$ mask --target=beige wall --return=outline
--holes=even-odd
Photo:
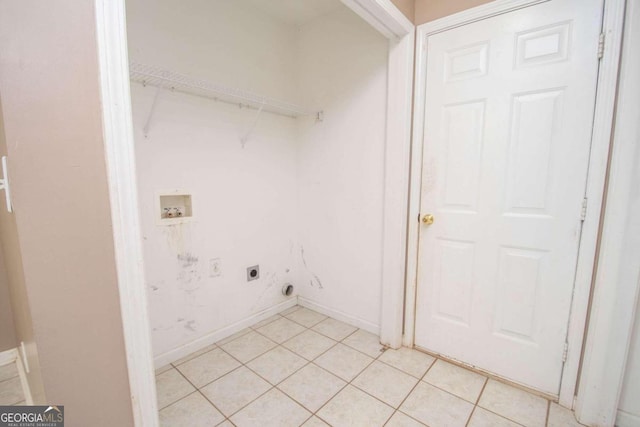
[[[16,347],[17,340],[16,339],[15,328],[9,290],[9,285],[1,244],[0,246],[0,352],[2,352]],[[0,241],[2,238],[0,233],[0,235]]]
[[[90,0],[20,1],[0,0],[0,81],[14,205],[26,287],[44,387],[48,402],[65,405],[68,426],[133,426],[133,420],[116,275],[102,129],[95,27],[94,2]]]
[[[445,16],[487,3],[492,0],[415,0],[415,9],[414,21],[416,25],[422,24]]]
[[[21,254],[15,215],[8,212],[5,204],[4,197],[0,197],[0,239],[7,282],[9,292],[17,342],[24,342],[27,353],[27,360],[31,371],[26,375],[35,402],[44,402],[45,398],[38,357],[24,277]],[[0,156],[7,155],[7,145],[4,122],[2,90],[2,85],[0,82]],[[2,32],[0,28],[0,79],[4,69],[4,58],[2,54],[2,49],[4,45]],[[0,27],[2,24],[2,7],[0,7]],[[10,182],[14,176],[9,166]]]
[[[16,347],[17,343],[15,326],[13,322],[13,311],[11,307],[11,297],[9,293],[9,279],[7,276],[7,270],[4,263],[4,257],[2,253],[2,248],[0,245],[0,352],[2,352]],[[0,124],[0,131],[2,128]]]
[[[413,22],[414,21],[415,7],[416,0],[391,0],[399,10],[403,12],[403,14]]]

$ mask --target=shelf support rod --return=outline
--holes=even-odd
[[[144,137],[147,138],[154,113],[155,113],[156,107],[161,89],[160,87],[156,87],[156,92],[155,92],[152,104],[148,114],[148,116],[143,129]]]
[[[265,105],[264,101],[260,106],[251,125],[249,129],[241,139],[242,148],[245,148],[244,147],[250,136],[253,132],[258,122],[260,116],[262,112]]]

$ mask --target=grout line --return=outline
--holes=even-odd
[[[481,397],[484,392],[487,385],[488,385],[489,379],[485,377],[485,380],[482,387],[480,392],[478,395],[474,404],[476,406],[478,405]]]
[[[208,401],[219,413],[225,417],[226,417],[224,413],[212,402],[208,399],[206,395],[200,391],[200,388],[199,388],[188,379],[180,370],[176,369],[176,371],[196,390],[194,391],[198,393]],[[180,399],[173,403],[176,403],[185,398],[189,396],[194,393],[190,393],[190,394]]]
[[[551,402],[549,401],[547,401],[547,405],[545,421],[545,426],[548,426],[550,414],[550,408]]]
[[[328,316],[311,326],[307,326],[288,318],[280,313],[276,313],[272,321],[260,326],[261,328],[281,319],[286,319],[304,328],[302,331],[289,337],[281,343],[275,342],[268,336],[251,327],[246,328],[248,332],[222,345],[225,345],[243,337],[253,331],[276,345],[264,351],[246,362],[241,361],[216,343],[213,348],[193,358],[179,364],[169,363],[170,369],[175,369],[196,390],[162,408],[164,409],[178,402],[196,392],[200,393],[207,401],[225,417],[225,421],[233,424],[230,418],[243,410],[274,389],[283,394],[311,414],[304,422],[310,421],[314,416],[325,422],[327,421],[317,414],[338,395],[350,386],[394,410],[384,424],[386,425],[393,417],[398,412],[420,423],[420,421],[400,410],[402,406],[420,383],[423,382],[459,399],[474,405],[465,425],[469,424],[471,419],[479,406],[479,401],[492,377],[463,366],[457,365],[463,369],[478,373],[485,378],[482,388],[474,403],[461,398],[452,393],[426,381],[426,377],[438,360],[447,360],[428,354],[435,359],[420,377],[413,376],[407,372],[380,359],[388,349],[384,349],[374,357],[357,348],[345,343],[347,339],[362,329],[358,328],[339,340],[312,328],[332,318]],[[270,386],[267,390],[228,416],[221,411],[201,390],[213,383],[238,370],[243,367],[265,381]],[[328,400],[315,411],[312,411],[280,388],[283,383],[310,365],[322,370],[346,383],[339,390],[331,395]],[[377,361],[417,380],[415,384],[396,408],[352,383]],[[208,353],[218,348],[241,365],[210,382],[198,388],[177,368],[182,365]],[[278,347],[290,352],[305,362],[302,366],[274,384],[249,367],[248,364]],[[339,343],[347,348],[371,359],[366,365],[355,374],[351,380],[347,381],[316,363],[317,360],[338,346]],[[331,340],[333,344],[310,360],[283,345],[308,331],[311,331]],[[547,426],[550,414],[550,400],[545,398],[547,402],[545,424]],[[495,415],[518,424],[509,418],[485,408],[481,408]],[[287,315],[294,313],[304,307],[297,306],[296,310],[290,311]],[[500,382],[511,385],[497,379]],[[532,396],[543,397],[534,394]]]

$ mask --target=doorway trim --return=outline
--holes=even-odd
[[[583,225],[577,265],[573,299],[571,305],[567,340],[568,346],[567,359],[562,373],[559,403],[566,407],[573,408],[582,351],[597,246],[613,120],[620,52],[621,34],[623,26],[623,13],[625,0],[604,0],[603,31],[605,38],[605,51],[600,63],[597,84],[592,142],[585,196],[588,200],[588,207]],[[403,346],[414,347],[419,236],[420,201],[424,131],[425,92],[428,36],[495,16],[552,0],[497,0],[492,2],[418,26],[416,40],[416,64],[414,90],[414,119],[409,204],[409,224],[408,231],[405,315]],[[594,46],[594,56],[598,48]]]
[[[154,427],[159,425],[150,333],[144,279],[143,259],[138,205],[134,142],[131,113],[131,103],[126,29],[125,0],[94,0],[102,107],[103,129],[120,300],[132,405],[135,425]],[[389,0],[342,0],[344,4],[370,24],[389,40],[387,123],[385,154],[384,200],[384,230],[382,238],[386,248],[383,254],[382,291],[381,334],[388,343],[397,347],[401,344],[405,270],[406,218],[409,155],[410,151],[414,26]]]

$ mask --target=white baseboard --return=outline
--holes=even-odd
[[[21,384],[25,399],[25,403],[28,405],[33,405],[33,399],[31,394],[29,385],[27,380],[26,373],[22,359],[17,348],[12,349],[0,352],[0,366],[2,366],[13,363],[15,362],[18,372],[20,378]]]
[[[14,362],[18,357],[18,353],[16,348],[14,348],[1,352],[0,353],[0,366],[3,366]]]
[[[264,310],[256,314],[211,333],[197,339],[160,355],[154,357],[154,365],[156,369],[164,366],[230,336],[239,331],[255,324],[269,317],[296,305],[298,302],[298,297],[292,297],[286,301]]]
[[[298,304],[302,306],[333,318],[364,330],[379,336],[380,332],[380,326],[370,322],[329,307],[299,296],[298,299]]]
[[[15,359],[20,379],[22,388],[24,394],[25,400],[26,405],[33,405],[34,403],[32,395],[30,389],[24,364],[22,357],[18,357],[18,352],[16,348],[16,359]]]
[[[617,427],[640,427],[640,415],[635,415],[624,411],[618,410],[615,425]]]

